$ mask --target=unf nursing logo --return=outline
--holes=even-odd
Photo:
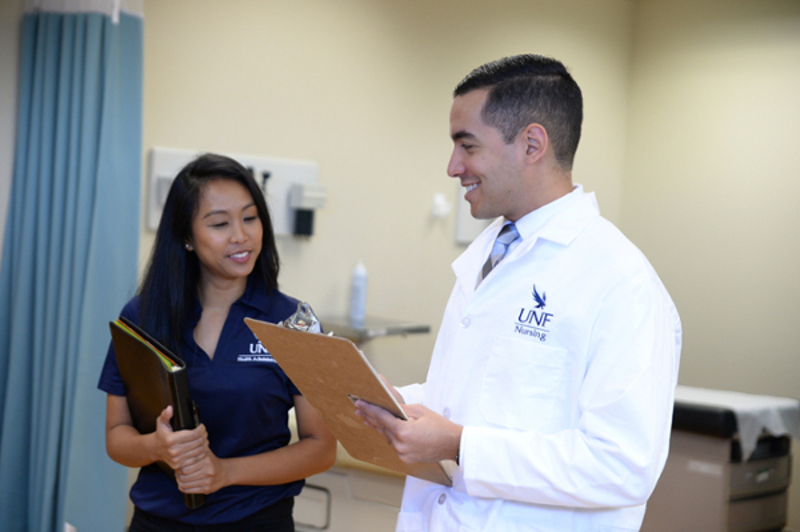
[[[544,311],[546,304],[546,294],[543,290],[540,294],[534,283],[531,294],[535,304],[533,308],[521,307],[520,311],[515,324],[515,332],[523,335],[530,336],[544,342],[549,332],[548,323],[552,321],[554,314]]]
[[[535,308],[538,309],[543,309],[546,304],[546,295],[543,291],[541,297],[537,291],[534,283],[533,290],[532,294],[534,299],[537,304]]]
[[[262,345],[260,341],[255,342],[257,343],[250,343],[249,354],[239,354],[237,357],[237,362],[260,362],[277,363],[267,349]]]

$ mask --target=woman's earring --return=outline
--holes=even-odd
[[[185,243],[185,247],[187,251],[191,251],[191,247],[189,243]]]

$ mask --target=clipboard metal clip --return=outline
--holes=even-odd
[[[307,332],[322,333],[321,325],[319,320],[308,303],[299,301],[297,311],[281,323],[286,328]]]

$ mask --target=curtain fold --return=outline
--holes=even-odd
[[[65,521],[83,531],[124,529],[127,471],[106,457],[104,441],[105,395],[95,388],[109,340],[108,324],[135,290],[137,265],[140,212],[143,19],[121,12],[118,24],[102,13],[59,13],[35,12],[23,18],[17,143],[0,273],[0,520],[4,531],[61,532]]]

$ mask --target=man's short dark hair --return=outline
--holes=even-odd
[[[557,60],[539,55],[526,54],[499,59],[478,67],[465,77],[454,90],[454,97],[463,95],[477,89],[489,89],[489,94],[482,110],[482,117],[485,123],[499,130],[507,144],[512,143],[519,132],[533,122],[543,126],[547,132],[558,163],[564,168],[571,168],[580,138],[582,118],[582,97],[580,89],[563,64]]]

